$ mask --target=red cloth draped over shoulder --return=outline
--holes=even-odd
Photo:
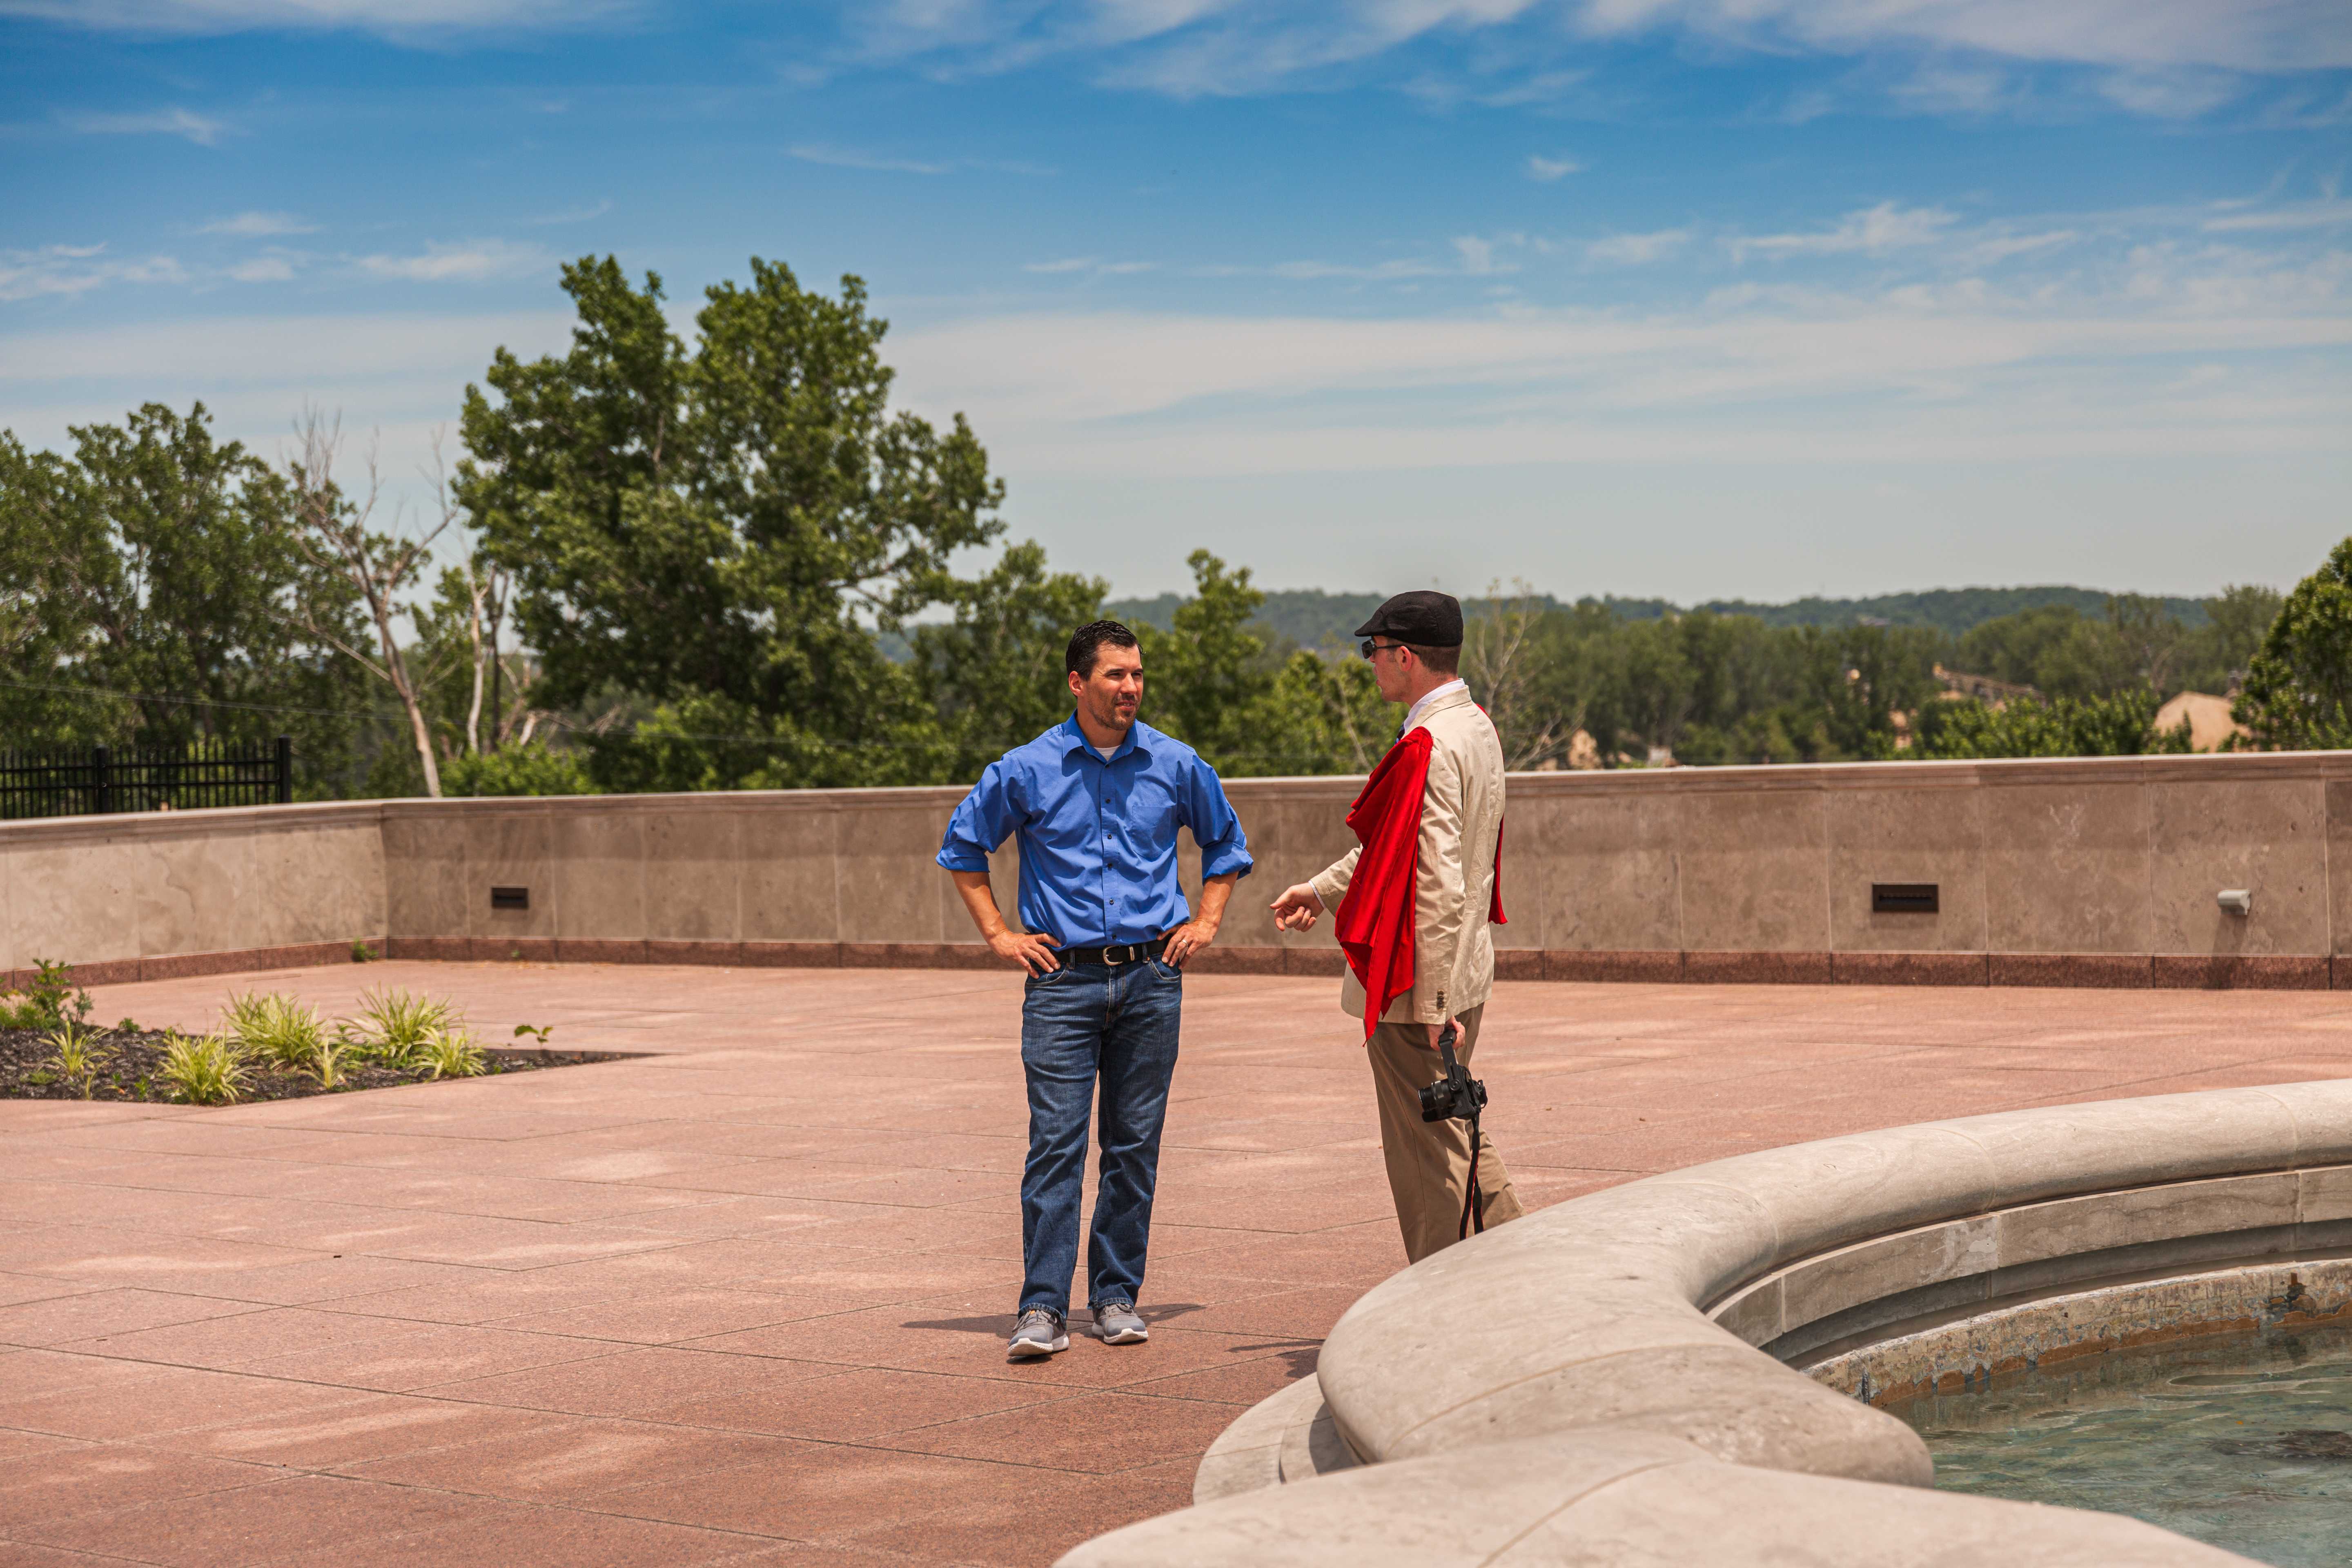
[[[1433,742],[1428,729],[1417,726],[1400,738],[1373,771],[1345,819],[1363,847],[1336,918],[1335,932],[1351,970],[1368,994],[1364,1036],[1369,1039],[1390,1005],[1415,984],[1415,919],[1420,827]],[[1500,833],[1488,913],[1491,924],[1506,923],[1500,896]]]

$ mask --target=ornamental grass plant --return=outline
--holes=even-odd
[[[250,1068],[245,1053],[226,1033],[191,1037],[173,1032],[167,1035],[164,1056],[156,1076],[170,1088],[173,1099],[197,1105],[224,1105],[236,1102],[250,1084]]]
[[[358,1017],[341,1021],[341,1031],[363,1056],[392,1066],[409,1066],[432,1037],[454,1030],[463,1037],[463,1020],[452,1005],[394,986],[363,991]]]
[[[411,1059],[412,1065],[423,1070],[429,1079],[478,1076],[487,1070],[486,1054],[461,1028],[446,1027],[434,1031],[418,1047]]]
[[[245,1054],[292,1070],[310,1071],[328,1039],[328,1030],[316,1007],[306,1006],[289,994],[247,993],[230,996],[224,1009],[224,1031]]]
[[[99,1034],[75,1019],[65,1019],[44,1037],[54,1052],[47,1065],[60,1079],[79,1085],[81,1100],[92,1100],[95,1080],[112,1055],[100,1041]]]

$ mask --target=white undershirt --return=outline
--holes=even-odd
[[[1410,707],[1400,732],[1409,731],[1427,707],[1436,700],[1454,691],[1466,691],[1466,681],[1457,677],[1426,693]]]
[[[1108,763],[1113,758],[1118,750],[1118,746],[1115,745],[1108,747],[1096,746],[1092,748]]]

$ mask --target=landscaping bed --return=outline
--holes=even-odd
[[[95,1101],[180,1102],[171,1085],[161,1077],[171,1032],[142,1029],[135,1032],[108,1031],[96,1037],[96,1043],[108,1053],[107,1062],[91,1079],[89,1098]],[[331,1089],[309,1074],[258,1058],[247,1064],[247,1081],[238,1089],[237,1101],[280,1100],[439,1080],[428,1068],[365,1062],[345,1068]],[[51,1066],[57,1054],[45,1031],[0,1028],[0,1099],[81,1100],[80,1081],[63,1079]],[[485,1048],[482,1076],[622,1059],[622,1054],[536,1049],[511,1050]]]
[[[127,1018],[106,1029],[89,1022],[94,1002],[62,963],[38,962],[35,983],[20,991],[0,991],[0,1098],[158,1102],[211,1105],[287,1099],[612,1060],[625,1053],[559,1050],[550,1045],[551,1027],[519,1025],[513,1037],[536,1042],[529,1047],[491,1048],[477,1041],[452,1003],[392,987],[364,991],[352,1016],[330,1018],[289,994],[255,992],[226,996],[217,1030],[208,1033],[148,1029]]]

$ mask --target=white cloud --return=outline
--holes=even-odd
[[[226,128],[221,121],[174,108],[142,113],[75,115],[65,118],[67,128],[82,134],[164,134],[181,136],[199,145],[214,146]]]
[[[1569,174],[1583,172],[1585,164],[1567,157],[1549,158],[1532,153],[1527,161],[1527,170],[1530,178],[1542,183],[1554,182]]]
[[[1097,257],[1088,256],[1024,264],[1023,271],[1048,275],[1082,274],[1092,276],[1126,275],[1153,270],[1157,264],[1145,261],[1110,261]]]
[[[2203,67],[2252,70],[2314,69],[2352,66],[2352,9],[2335,0],[1588,0],[1577,9],[1581,26],[1599,35],[1685,29],[1738,44],[1794,43],[1843,53],[1899,44],[1967,49],[2020,59],[2138,67]]]
[[[557,226],[589,221],[611,212],[614,204],[608,198],[600,200],[593,204],[530,218],[525,221],[535,226]]]
[[[855,150],[819,144],[796,144],[788,149],[789,155],[797,160],[816,164],[868,171],[937,175],[952,173],[955,163],[892,158]]]
[[[1891,201],[1849,214],[1832,228],[1811,232],[1735,237],[1728,242],[1735,260],[1756,255],[1772,258],[1824,256],[1858,253],[1878,256],[1901,248],[1928,244],[1943,239],[1958,217],[1942,208],[1905,208]]]
[[[2209,219],[2201,226],[2209,232],[2315,229],[2352,223],[2352,199],[2332,198],[2254,211],[2235,213]]]
[[[1496,257],[1496,242],[1475,236],[1456,237],[1452,243],[1460,260],[1462,272],[1473,276],[1483,276],[1514,269],[1507,265],[1498,265]]]
[[[292,215],[281,212],[248,211],[229,217],[210,222],[196,229],[197,234],[256,237],[316,233],[316,226],[305,223]]]
[[[1691,237],[1689,229],[1675,228],[1646,233],[1615,235],[1586,245],[1584,253],[1589,260],[1598,263],[1614,265],[1643,265],[1663,258],[1676,250]]]
[[[1186,96],[1258,92],[1371,60],[1419,39],[1475,40],[1487,61],[1463,78],[1420,72],[1408,89],[1440,101],[1527,101],[1581,89],[1587,71],[1559,68],[1564,41],[1664,35],[1696,39],[1709,51],[1954,57],[1929,67],[1902,90],[1918,104],[1982,113],[2006,105],[2019,90],[2005,73],[1969,62],[1983,59],[2116,68],[2110,98],[2136,113],[2179,114],[2192,94],[2220,91],[2218,73],[2310,71],[2352,66],[2352,9],[2338,0],[898,0],[856,6],[836,4],[856,52],[866,59],[919,59],[932,71],[959,76],[1021,68],[1056,56],[1091,60],[1097,81]],[[2167,73],[2208,73],[2207,85],[2191,88]]]
[[[73,296],[113,283],[168,283],[187,281],[187,274],[174,258],[158,255],[131,260],[106,258],[104,246],[80,247],[56,245],[33,250],[0,250],[0,300],[16,300],[43,296]]]
[[[363,274],[381,279],[421,282],[478,282],[527,276],[545,270],[553,264],[551,257],[541,247],[498,239],[477,239],[448,243],[428,242],[421,254],[404,256],[379,254],[357,258],[354,264]]]
[[[2169,69],[2117,72],[2105,78],[2098,88],[2103,96],[2128,110],[2155,118],[2190,119],[2202,115],[2240,96],[2246,87],[2242,79],[2233,74],[2208,70]]]
[[[399,35],[425,33],[571,26],[623,18],[638,8],[631,0],[0,0],[0,16],[33,18],[94,30],[154,34],[217,34],[262,29],[356,29]]]
[[[236,281],[251,283],[290,281],[296,274],[292,258],[284,255],[268,255],[236,264],[227,269],[228,276]]]

